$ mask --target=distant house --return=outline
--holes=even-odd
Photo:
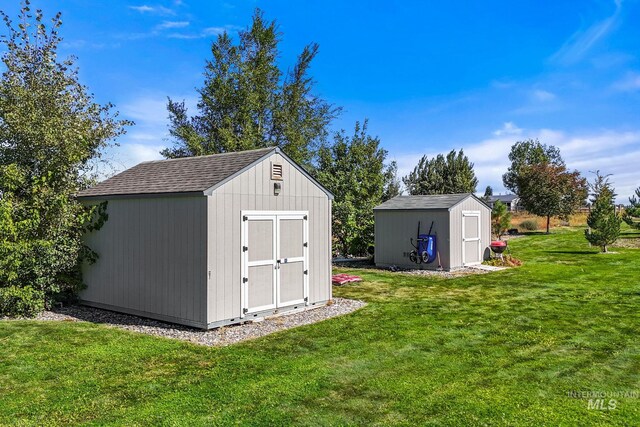
[[[489,204],[492,208],[495,201],[500,201],[506,205],[509,211],[515,211],[519,210],[518,206],[519,202],[519,198],[518,195],[512,194],[508,194],[504,195],[496,195],[489,197]]]

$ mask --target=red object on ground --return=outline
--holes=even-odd
[[[338,274],[332,276],[332,283],[338,285],[342,285],[347,283],[358,282],[362,281],[362,280],[359,276],[344,274]]]
[[[505,250],[507,246],[507,242],[505,241],[491,241],[490,246],[491,250],[498,254],[501,254]]]

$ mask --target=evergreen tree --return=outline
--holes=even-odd
[[[598,171],[596,179],[590,186],[592,190],[592,207],[587,219],[587,224],[590,228],[585,231],[585,237],[591,244],[600,247],[603,252],[607,252],[607,246],[615,242],[619,236],[622,219],[616,211],[614,202],[615,198],[615,194],[606,176],[601,176]]]
[[[275,146],[279,146],[295,161],[309,167],[318,148],[326,139],[330,122],[339,113],[339,109],[334,107],[314,93],[314,82],[309,73],[312,62],[318,52],[318,44],[311,44],[305,47],[290,72],[284,73],[278,68],[280,33],[275,21],[266,22],[260,9],[255,11],[251,27],[240,32],[238,45],[225,31],[211,44],[212,59],[207,61],[204,74],[205,79],[203,87],[199,89],[198,113],[190,117],[184,102],[168,101],[170,132],[175,145],[161,152],[167,158],[212,154]]]
[[[635,229],[640,229],[640,187],[635,189],[635,194],[629,198],[629,205],[625,207],[625,211],[623,216],[623,220],[631,227]]]
[[[421,158],[418,164],[411,173],[402,179],[410,195],[449,194],[460,193],[475,193],[478,181],[473,170],[473,165],[464,154],[463,149],[458,152],[453,150],[445,156],[440,154],[430,160],[426,155]]]
[[[16,27],[6,14],[2,14],[8,32],[0,41],[4,46],[2,61],[4,68],[0,81],[0,290],[11,289],[11,294],[30,295],[34,298],[52,298],[64,293],[74,293],[81,285],[79,263],[92,255],[82,242],[81,237],[93,211],[78,203],[72,195],[89,184],[92,176],[91,165],[115,137],[121,135],[129,122],[117,120],[110,104],[102,105],[95,103],[88,89],[80,83],[73,57],[60,61],[58,57],[59,32],[62,22],[58,12],[49,28],[41,10],[32,13],[29,1],[25,1]]]
[[[484,194],[482,198],[485,202],[486,203],[490,203],[490,200],[493,195],[493,190],[491,186],[487,186],[485,190]]]
[[[401,187],[400,182],[397,176],[397,164],[395,161],[391,161],[385,171],[385,184],[383,193],[382,198],[382,202],[386,201],[395,197],[401,194]]]
[[[507,205],[498,200],[494,204],[492,210],[491,219],[491,223],[492,231],[496,238],[500,240],[502,235],[509,229],[512,215],[507,209]]]
[[[390,171],[395,165],[385,166],[387,151],[381,148],[379,138],[370,136],[367,132],[367,121],[362,125],[357,121],[353,136],[347,136],[344,130],[334,135],[334,145],[320,148],[317,172],[317,179],[336,196],[333,205],[333,230],[335,246],[342,255],[364,255],[374,239],[374,225],[373,208],[382,202],[386,187],[388,193]]]

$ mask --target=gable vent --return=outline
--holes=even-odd
[[[272,163],[271,168],[271,179],[274,180],[282,180],[283,178],[283,165],[281,164]]]

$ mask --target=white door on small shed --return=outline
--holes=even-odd
[[[481,224],[479,211],[462,211],[462,257],[463,265],[471,265],[481,263],[482,259],[481,234],[480,225]]]
[[[242,313],[247,314],[308,302],[308,212],[288,212],[243,212],[242,245]]]

